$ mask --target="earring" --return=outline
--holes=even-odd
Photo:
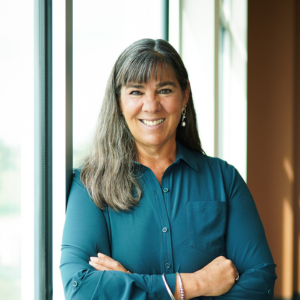
[[[186,126],[186,122],[184,120],[186,117],[186,106],[187,106],[186,104],[184,108],[182,108],[182,119],[181,126],[184,127]]]

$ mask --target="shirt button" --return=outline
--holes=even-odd
[[[164,192],[166,193],[170,190],[168,188],[164,188],[163,191]]]
[[[170,264],[168,263],[166,263],[165,266],[168,270],[170,268]]]
[[[168,229],[165,227],[162,229],[162,232],[166,233]]]
[[[272,290],[270,288],[268,291],[269,296],[271,293],[272,295]]]
[[[73,281],[72,285],[74,286],[72,287],[76,287],[78,285],[77,281]]]

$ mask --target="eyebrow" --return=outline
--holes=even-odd
[[[174,83],[176,82],[168,81],[164,81],[166,82],[161,82],[156,85],[159,89],[160,88],[167,85],[170,85],[174,87],[176,87],[178,86]]]
[[[166,82],[161,82],[157,84],[156,85],[157,88],[160,88],[165,86],[170,85],[174,87],[178,87],[177,86],[174,82],[170,81],[164,81]],[[127,88],[125,89],[134,88],[140,89],[145,88],[144,85],[136,84],[128,84],[125,87]]]
[[[143,85],[135,84],[129,84],[125,85],[126,89],[133,88],[135,88],[140,89],[145,87]]]

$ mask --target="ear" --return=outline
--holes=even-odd
[[[187,87],[185,91],[184,90],[184,95],[183,106],[184,108],[186,104],[187,105],[189,99],[190,93],[190,83],[191,82],[187,81]]]

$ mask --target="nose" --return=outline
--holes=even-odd
[[[145,112],[151,113],[155,113],[159,111],[160,111],[161,107],[161,104],[160,104],[158,95],[154,92],[150,93],[146,93],[145,96],[145,97],[142,110]]]

